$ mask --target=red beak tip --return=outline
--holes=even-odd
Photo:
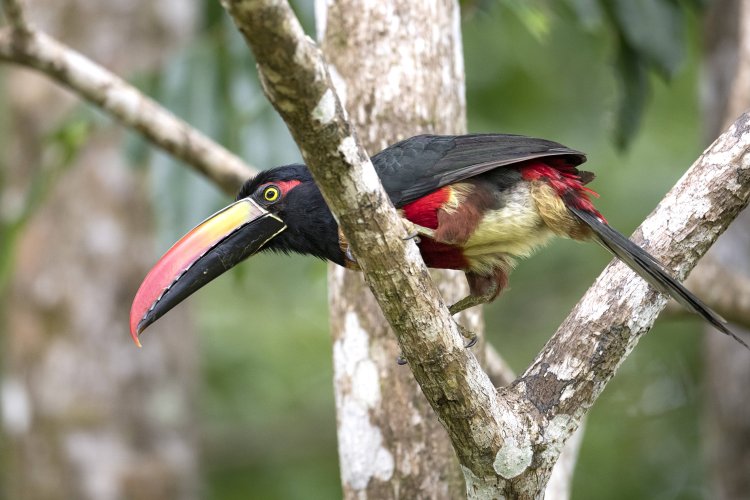
[[[142,333],[142,329],[138,327],[131,329],[131,337],[137,347],[141,349],[142,345],[139,339],[139,335]]]
[[[138,348],[141,348],[142,346],[138,336],[138,333],[133,332],[132,334],[131,332],[131,336],[135,344]]]

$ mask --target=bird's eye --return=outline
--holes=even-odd
[[[274,202],[278,200],[280,196],[280,191],[278,187],[273,185],[266,187],[263,191],[263,199],[267,202]]]

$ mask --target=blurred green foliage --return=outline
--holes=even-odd
[[[4,200],[0,207],[0,296],[4,291],[12,273],[15,259],[16,242],[29,221],[36,211],[46,200],[48,195],[63,172],[74,163],[82,149],[87,143],[96,124],[96,118],[88,109],[76,108],[66,116],[61,121],[43,140],[40,150],[42,154],[39,162],[31,165],[28,172],[28,181],[22,190],[23,192],[10,201]],[[0,163],[0,192],[4,191],[8,167]]]
[[[611,126],[614,143],[619,149],[625,150],[630,146],[638,131],[652,91],[652,75],[656,75],[667,81],[671,79],[685,63],[686,51],[686,33],[689,21],[689,14],[703,9],[708,0],[566,0],[560,3],[547,0],[501,0],[500,4],[517,17],[523,27],[536,39],[543,42],[551,30],[552,24],[563,22],[577,30],[581,29],[611,41],[608,48],[619,87],[616,117]],[[478,0],[474,2],[464,2],[471,13],[476,9],[491,10],[491,2]]]
[[[613,225],[627,234],[641,221],[702,150],[697,102],[697,36],[693,18],[669,0],[614,1],[572,0],[565,2],[478,2],[463,22],[470,130],[513,132],[550,138],[589,153],[590,168],[599,175],[593,186],[603,195],[597,204]],[[230,275],[211,284],[183,306],[195,309],[200,332],[203,380],[199,407],[207,496],[212,499],[339,498],[330,344],[327,322],[325,263],[307,258],[264,255],[249,260]],[[574,499],[697,498],[705,496],[700,446],[701,379],[699,321],[659,322],[625,364],[592,411],[575,479]],[[177,56],[151,84],[154,95],[182,116],[262,168],[296,160],[300,157],[284,126],[263,99],[247,49],[215,2],[206,2],[205,26],[193,45]],[[488,337],[518,371],[529,362],[610,258],[596,246],[560,240],[519,266],[504,297],[486,309]],[[162,215],[157,255],[194,224],[228,201],[216,189],[158,152],[152,157],[154,197]],[[623,137],[612,142],[612,130],[624,127],[621,108],[623,76],[627,106],[636,106],[645,119],[631,118]],[[297,2],[309,33],[313,19],[306,2]],[[669,87],[652,74],[654,69],[671,77]],[[622,156],[616,147],[632,140],[628,155]],[[645,25],[636,26],[644,12],[651,13]],[[652,96],[648,110],[644,106],[649,92]]]

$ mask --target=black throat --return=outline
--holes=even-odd
[[[344,265],[344,255],[340,248],[338,226],[323,197],[316,185],[311,181],[306,181],[291,189],[283,201],[275,211],[288,227],[269,242],[265,249],[283,253],[296,253],[310,255],[333,262],[340,265]]]

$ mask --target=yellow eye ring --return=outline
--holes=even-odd
[[[278,200],[280,196],[280,191],[278,187],[272,185],[264,189],[263,194],[263,199],[267,202],[274,202]]]

